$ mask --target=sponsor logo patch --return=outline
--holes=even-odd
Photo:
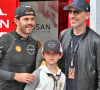
[[[29,45],[26,47],[26,51],[29,53],[27,54],[34,55],[35,51],[35,49],[34,45]]]
[[[15,49],[17,52],[21,52],[22,48],[21,50],[21,46],[16,46]]]

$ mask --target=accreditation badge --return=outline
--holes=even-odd
[[[70,79],[74,79],[75,77],[75,67],[73,63],[73,59],[71,62],[71,66],[69,66],[69,71],[68,78]]]
[[[69,71],[68,78],[70,79],[74,79],[75,77],[75,67],[69,67]]]

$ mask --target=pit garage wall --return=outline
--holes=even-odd
[[[90,15],[90,27],[100,35],[100,0],[90,0],[90,6],[91,10]]]
[[[100,0],[95,0],[95,13],[94,18],[96,18],[95,23],[96,21],[95,27],[96,25],[95,29],[96,27],[96,33],[97,31],[100,35]],[[93,3],[93,5],[94,5],[94,4]]]
[[[16,8],[19,4],[19,0],[0,0],[0,37],[3,35],[8,33],[12,31],[16,28],[16,25],[13,23],[14,19],[14,12]]]
[[[99,23],[96,23],[96,19],[97,19],[96,12],[97,9],[100,8],[100,0],[90,0],[90,9],[91,9],[91,12],[90,12],[90,27],[95,31],[99,33],[99,31],[96,28],[98,24],[99,24],[100,27],[100,24]],[[98,4],[98,8],[96,8],[96,2],[98,2],[99,4]],[[100,13],[99,13],[99,16],[100,16]],[[98,18],[98,21],[100,18]],[[99,2],[98,1],[99,1]],[[99,10],[100,10],[100,9]]]

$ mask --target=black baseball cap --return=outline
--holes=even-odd
[[[72,7],[79,10],[83,10],[87,12],[90,12],[90,6],[88,2],[84,0],[73,0],[70,5],[65,6],[64,9],[65,10],[69,10],[70,8],[71,7]]]
[[[50,51],[54,51],[58,53],[63,53],[62,50],[62,49],[61,45],[59,41],[54,39],[48,39],[50,40],[45,41],[42,48],[42,52]]]
[[[35,12],[31,6],[27,5],[20,5],[20,6],[16,8],[15,13],[15,18],[19,18],[23,16],[30,15],[31,15],[35,16]],[[28,12],[34,12],[32,13],[26,13]]]

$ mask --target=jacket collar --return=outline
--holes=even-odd
[[[87,25],[86,28],[84,32],[82,32],[84,33],[80,35],[83,35],[82,40],[86,37],[89,31],[89,27]],[[71,28],[70,33],[71,37],[73,33],[73,28]]]
[[[65,29],[66,31],[63,37],[64,37],[62,43],[63,50],[65,53],[68,48],[70,44],[72,38],[72,34],[71,36],[73,28],[71,27],[67,29]],[[82,38],[82,40],[86,37],[90,29],[87,25],[86,28],[86,30]],[[67,42],[67,43],[66,44],[66,42]]]
[[[60,76],[61,74],[61,70],[57,65],[56,67],[58,71],[57,70],[57,74],[54,74],[50,72],[46,65],[46,62],[43,60],[39,68],[43,70],[48,74],[53,74],[55,76]]]

